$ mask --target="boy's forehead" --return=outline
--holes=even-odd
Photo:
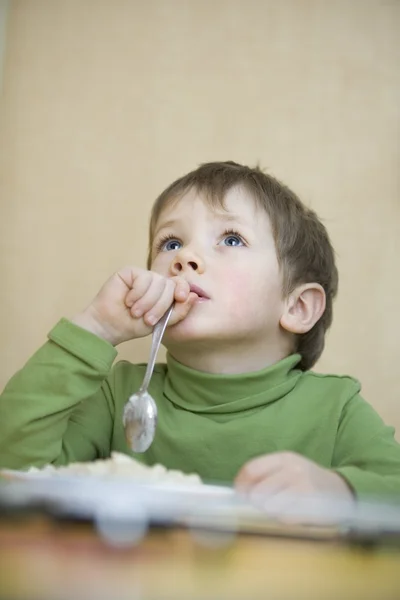
[[[179,197],[170,199],[162,209],[155,225],[156,230],[166,227],[180,220],[193,219],[193,210],[195,204],[200,205],[212,220],[235,221],[240,222],[242,221],[250,223],[255,219],[259,219],[260,206],[248,191],[240,188],[232,188],[225,194],[224,198],[211,198],[205,193],[192,189]]]

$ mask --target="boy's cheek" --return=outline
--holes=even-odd
[[[254,276],[254,274],[249,274],[248,270],[244,272],[241,272],[236,270],[231,272],[232,273],[227,272],[221,277],[220,284],[224,289],[224,290],[232,300],[236,300],[238,303],[249,302],[251,303],[260,299],[260,294],[262,294],[262,282],[259,278]]]
[[[254,284],[246,275],[241,276],[236,273],[235,275],[220,282],[223,288],[222,293],[226,302],[227,308],[231,314],[239,316],[251,309],[253,305],[256,292]]]
[[[253,314],[255,318],[260,319],[260,310],[269,312],[275,308],[278,309],[281,299],[281,290],[279,282],[263,282],[262,277],[249,277],[247,273],[240,274],[236,273],[220,282],[223,287],[223,293],[227,310],[231,316],[239,318],[243,315]]]
[[[171,261],[165,259],[167,258],[163,255],[158,255],[153,261],[150,266],[150,270],[160,275],[167,277],[170,275],[170,265]]]

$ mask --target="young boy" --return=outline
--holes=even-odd
[[[393,438],[393,431],[359,395],[360,386],[353,378],[318,374],[310,371],[323,350],[325,333],[332,321],[332,303],[339,286],[334,253],[323,224],[286,186],[259,170],[229,162],[205,164],[171,184],[156,201],[151,216],[148,270],[128,266],[109,278],[90,305],[70,321],[62,319],[49,334],[49,340],[8,383],[0,400],[0,467],[20,469],[52,463],[57,465],[108,457],[113,450],[133,455],[125,440],[122,415],[127,398],[140,388],[146,366],[120,362],[112,367],[118,343],[147,336],[172,302],[176,302],[163,342],[168,351],[166,364],[156,365],[149,389],[158,406],[159,419],[154,443],[144,454],[134,456],[149,465],[159,462],[169,468],[198,473],[206,482],[230,482],[256,502],[278,500],[286,493],[334,494],[343,499],[373,495],[386,496],[400,495],[400,447]]]

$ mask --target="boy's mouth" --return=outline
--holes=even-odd
[[[208,300],[210,299],[203,289],[195,285],[190,284],[190,292],[192,292],[198,295],[200,301]]]

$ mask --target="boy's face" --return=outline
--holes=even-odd
[[[152,270],[168,277],[180,275],[196,290],[197,286],[200,297],[184,320],[167,329],[163,342],[168,348],[187,342],[217,343],[222,342],[250,344],[272,344],[278,342],[282,333],[279,324],[284,304],[282,293],[282,280],[268,216],[245,191],[235,187],[228,192],[225,200],[226,210],[210,207],[193,188],[181,198],[163,210],[156,226],[152,250]]]

